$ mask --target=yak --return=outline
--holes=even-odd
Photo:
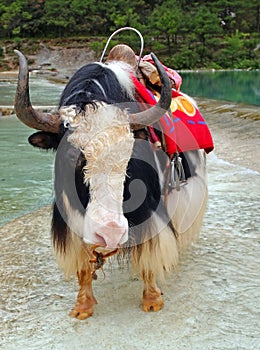
[[[38,112],[31,104],[29,89],[29,71],[26,58],[20,51],[15,50],[19,57],[19,72],[15,102],[16,115],[26,125],[39,131],[29,136],[29,143],[35,147],[56,152],[54,175],[55,197],[53,207],[51,232],[53,245],[59,266],[64,270],[66,276],[76,275],[79,283],[79,289],[75,305],[69,315],[83,320],[92,315],[97,302],[93,294],[92,281],[97,278],[96,270],[102,268],[107,258],[117,253],[118,260],[127,259],[143,281],[144,285],[142,301],[142,310],[147,311],[158,311],[163,307],[164,301],[158,283],[177,266],[181,247],[185,242],[194,238],[200,230],[207,201],[206,163],[204,150],[193,150],[185,152],[181,155],[185,166],[185,180],[180,189],[170,185],[169,166],[169,155],[161,149],[157,149],[151,144],[147,126],[156,124],[169,108],[172,100],[171,85],[165,71],[156,56],[152,54],[161,82],[160,98],[154,106],[143,106],[137,102],[132,77],[135,73],[131,66],[121,60],[104,63],[96,62],[85,65],[75,73],[64,88],[57,111],[50,113]],[[158,135],[163,136],[160,129]]]

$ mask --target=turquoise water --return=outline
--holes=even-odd
[[[214,72],[186,72],[181,73],[183,80],[183,82],[181,90],[189,95],[193,96],[210,98],[219,100],[223,100],[254,105],[260,105],[260,71],[218,71]]]
[[[38,106],[55,106],[58,104],[61,93],[64,88],[64,84],[57,84],[53,83],[46,79],[40,76],[30,76],[30,92],[32,104]],[[6,78],[1,80],[0,76],[0,105],[13,105],[16,88],[17,81],[16,77]]]
[[[255,105],[260,105],[260,71],[218,71],[214,72],[182,72],[180,73],[183,79],[183,82],[181,90],[189,95],[194,96],[230,101]],[[47,80],[40,76],[31,76],[30,81],[30,88],[32,104],[35,105],[45,105],[56,106],[58,103],[60,95],[65,86],[61,84],[55,84]],[[0,105],[12,105],[14,100],[16,85],[16,78],[13,78],[8,81],[1,81],[0,77]]]
[[[12,219],[51,203],[53,198],[53,164],[54,154],[50,152],[41,151],[32,147],[26,140],[34,131],[19,122],[15,116],[10,117],[0,117],[0,145],[1,149],[0,158],[0,226]],[[32,104],[38,106],[45,105],[57,106],[61,93],[65,86],[61,84],[55,84],[39,76],[32,76],[30,79],[30,91]],[[13,105],[16,88],[16,78],[11,78],[0,81],[0,105]]]
[[[32,134],[33,130],[27,127],[18,121],[16,117],[12,117],[0,118],[0,146],[1,150],[0,157],[0,225],[5,223],[12,219],[21,215],[32,211],[47,204],[51,203],[53,197],[52,184],[53,164],[54,154],[50,152],[41,151],[32,147],[27,141],[28,136]]]

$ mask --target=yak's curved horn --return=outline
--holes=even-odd
[[[130,122],[132,129],[136,130],[141,128],[145,126],[151,125],[159,120],[163,115],[169,108],[171,104],[172,97],[171,84],[167,74],[164,69],[160,62],[155,55],[156,54],[151,53],[152,58],[154,61],[158,71],[162,85],[161,93],[160,98],[157,103],[157,104],[150,108],[144,111],[137,113],[129,115]]]
[[[29,71],[27,61],[24,55],[18,50],[14,50],[19,57],[19,73],[17,87],[14,104],[15,110],[17,116],[23,123],[32,128],[44,131],[55,133],[59,133],[59,127],[61,122],[59,114],[41,113],[36,111],[32,106],[30,101],[29,86]]]

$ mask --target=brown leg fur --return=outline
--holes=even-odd
[[[76,303],[74,307],[70,312],[70,316],[75,317],[81,320],[83,320],[89,317],[93,314],[94,310],[94,306],[97,302],[93,294],[92,287],[92,278],[90,266],[88,262],[89,258],[86,254],[86,262],[79,272],[77,272],[80,289],[79,290]]]
[[[157,287],[155,278],[153,273],[149,273],[148,276],[143,276],[144,283],[144,287],[142,303],[142,307],[143,311],[147,312],[150,311],[157,311],[161,310],[164,304],[164,302],[162,296],[161,290]]]

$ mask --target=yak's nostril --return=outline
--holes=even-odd
[[[104,213],[101,212],[99,216],[97,214],[95,222],[90,215],[86,215],[84,225],[84,230],[83,239],[86,243],[95,244],[101,244],[105,243],[105,248],[110,249],[115,249],[126,242],[128,239],[128,222],[126,218],[121,214],[116,214],[108,212]]]
[[[106,225],[99,228],[96,233],[99,239],[103,239],[105,241],[106,247],[106,248],[113,249],[118,248],[123,238],[124,242],[126,240],[123,236],[127,235],[127,230],[125,225],[119,225],[117,222],[111,221],[107,223],[106,224]]]

